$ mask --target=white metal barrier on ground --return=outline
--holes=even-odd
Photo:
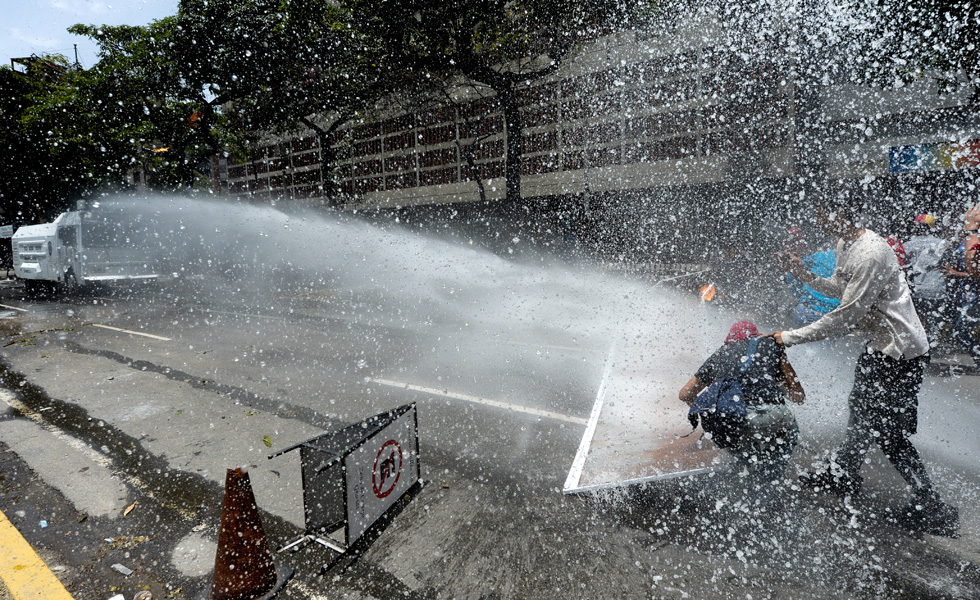
[[[349,552],[351,546],[420,481],[419,443],[416,405],[412,403],[299,443],[270,456],[274,458],[287,452],[300,449],[304,503],[305,533],[282,547],[280,551],[299,548],[313,542],[339,554],[323,568],[326,569]]]

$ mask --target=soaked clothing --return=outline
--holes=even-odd
[[[914,307],[909,288],[892,249],[882,237],[870,230],[866,231],[855,240],[839,240],[837,247],[837,264],[833,274],[830,278],[819,277],[807,283],[820,293],[840,299],[840,305],[812,324],[782,333],[783,344],[790,346],[825,339],[857,328],[868,334],[867,344],[869,348],[895,358],[915,358],[926,354],[930,348],[927,336]]]
[[[970,278],[951,278],[952,294],[954,305],[952,336],[955,342],[968,351],[976,364],[980,367],[980,345],[976,333],[980,325],[980,281]],[[957,247],[952,258],[953,268],[958,271],[966,272],[966,247],[964,242]]]
[[[734,447],[728,450],[740,463],[747,467],[751,476],[763,481],[772,481],[782,476],[798,440],[798,426],[794,416],[785,403],[785,393],[779,382],[785,381],[780,362],[784,352],[772,337],[760,337],[751,365],[744,375],[739,377],[747,409],[746,422]],[[748,350],[749,340],[743,339],[722,346],[705,361],[695,374],[697,380],[707,386],[718,380],[736,377]]]
[[[786,280],[792,293],[800,300],[794,310],[794,317],[799,325],[805,325],[815,321],[838,306],[840,301],[820,293],[788,273]],[[815,275],[822,277],[829,277],[834,273],[836,262],[836,256],[835,251],[831,249],[812,254],[802,259],[804,266]]]
[[[850,411],[846,440],[841,448],[839,461],[846,473],[856,479],[872,443],[877,443],[885,455],[909,484],[915,489],[927,489],[931,487],[924,463],[909,437],[917,431],[918,394],[923,378],[923,360],[919,358],[901,360],[867,349],[859,358],[855,371],[853,387],[848,402]]]
[[[747,406],[766,404],[785,404],[785,393],[778,385],[783,379],[780,362],[783,352],[772,337],[760,337],[752,364],[746,373],[740,379]],[[732,378],[738,371],[747,352],[749,340],[743,339],[722,346],[705,361],[695,374],[696,378],[706,386],[723,379]]]

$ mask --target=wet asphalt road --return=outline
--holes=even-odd
[[[381,292],[278,287],[274,293],[252,294],[235,281],[201,279],[163,282],[132,293],[98,289],[78,298],[26,298],[15,283],[0,286],[0,303],[12,307],[1,322],[6,411],[0,417],[0,506],[78,598],[103,598],[150,589],[156,597],[190,598],[206,587],[213,560],[225,469],[247,464],[272,547],[299,535],[303,517],[298,461],[289,455],[270,461],[268,454],[311,436],[409,402],[418,402],[424,487],[358,557],[318,576],[328,552],[312,549],[278,557],[299,571],[283,598],[980,598],[980,545],[975,507],[964,507],[964,534],[957,540],[913,535],[883,523],[882,514],[902,500],[873,492],[853,505],[789,489],[782,508],[755,509],[734,478],[672,482],[595,497],[565,497],[560,493],[596,393],[607,346],[600,338],[564,335],[559,327],[539,335],[523,326],[493,328],[419,310],[403,316],[386,309]],[[944,484],[975,488],[976,473],[952,467],[942,470]],[[706,501],[696,497],[707,482],[713,491]],[[121,563],[134,571],[127,577],[111,568]],[[965,489],[959,497],[975,500],[975,489]]]

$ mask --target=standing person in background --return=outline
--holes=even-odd
[[[908,255],[910,268],[908,272],[913,301],[918,315],[926,331],[931,347],[936,349],[945,313],[946,283],[941,267],[948,244],[946,240],[936,234],[937,223],[934,216],[926,214],[922,214],[916,217],[913,226],[913,235],[904,245]]]
[[[942,271],[947,278],[948,296],[955,312],[953,316],[952,339],[969,353],[977,366],[980,367],[980,342],[974,332],[980,325],[980,254],[978,228],[980,224],[980,208],[975,207],[966,213],[961,239]]]
[[[964,243],[965,255],[965,260],[967,271],[973,280],[980,280],[980,230],[980,204],[977,204],[966,213],[964,221],[964,229],[968,235]]]
[[[872,443],[876,443],[913,490],[913,499],[901,511],[897,520],[907,528],[942,535],[955,535],[959,524],[957,508],[943,502],[934,488],[919,453],[909,438],[916,432],[918,421],[918,394],[923,378],[923,360],[930,348],[926,333],[916,313],[906,280],[891,247],[880,235],[862,226],[855,211],[840,199],[831,199],[817,210],[817,222],[825,232],[838,236],[836,268],[831,278],[813,276],[796,255],[782,255],[785,265],[793,275],[823,293],[840,299],[840,305],[810,325],[773,334],[778,343],[787,347],[820,340],[856,330],[867,335],[866,348],[857,360],[852,389],[848,399],[849,417],[845,441],[825,468],[806,474],[801,478],[804,485],[816,491],[830,491],[840,495],[857,493],[862,486],[861,468]]]
[[[823,295],[789,274],[785,277],[791,291],[798,300],[798,304],[793,311],[793,317],[797,325],[806,325],[816,321],[824,314],[839,306],[839,300]],[[820,277],[830,277],[834,270],[836,262],[835,249],[827,249],[809,255],[802,259],[804,266],[813,274]]]

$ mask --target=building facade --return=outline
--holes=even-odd
[[[966,100],[970,92],[944,95],[926,80],[902,89],[884,91],[843,83],[813,81],[792,49],[794,36],[789,26],[753,40],[751,47],[731,43],[731,31],[710,15],[655,33],[632,30],[603,36],[582,49],[553,76],[526,86],[519,97],[523,119],[522,193],[526,202],[544,211],[569,204],[553,200],[573,198],[578,212],[597,212],[603,231],[630,229],[641,239],[678,214],[702,223],[723,204],[726,211],[765,211],[798,198],[800,177],[818,174],[853,189],[856,184],[919,211],[914,200],[928,196],[929,208],[948,210],[976,177],[980,156],[980,120]],[[493,97],[473,97],[429,110],[400,114],[344,127],[328,140],[336,162],[324,169],[322,144],[313,132],[288,139],[267,138],[259,144],[253,159],[242,163],[216,161],[224,191],[243,200],[358,209],[400,210],[405,208],[494,203],[505,198],[504,159],[508,139],[502,114],[494,110]]]

